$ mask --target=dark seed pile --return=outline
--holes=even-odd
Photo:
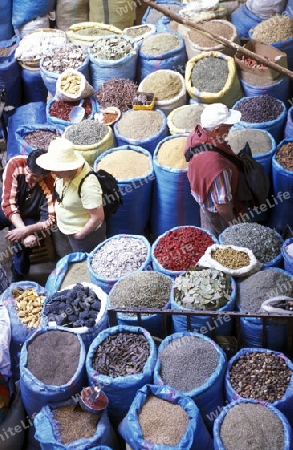
[[[24,136],[24,140],[25,140],[27,144],[31,145],[32,147],[45,149],[48,150],[48,147],[52,140],[54,140],[57,136],[55,132],[48,130],[35,130],[33,131],[28,133]]]
[[[197,61],[192,70],[191,77],[191,81],[193,86],[201,92],[216,93],[222,90],[226,83],[229,72],[228,67],[227,61],[225,59],[214,57],[204,57]]]
[[[241,121],[252,123],[260,123],[269,121],[273,121],[277,119],[283,111],[283,106],[280,100],[269,96],[258,96],[254,97],[251,97],[240,100],[238,104],[235,109],[241,112]]]

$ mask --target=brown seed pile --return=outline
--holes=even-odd
[[[56,409],[52,411],[53,418],[57,423],[56,439],[65,445],[79,439],[84,438],[84,439],[92,437],[95,433],[97,428],[97,415],[86,412],[77,405],[68,405]]]
[[[147,37],[144,39],[140,49],[140,52],[147,55],[161,55],[165,53],[175,49],[179,47],[181,42],[179,38],[175,34],[166,32],[167,33],[156,33],[152,35]]]
[[[48,147],[51,142],[52,141],[57,137],[56,132],[48,130],[44,130],[38,129],[40,130],[35,130],[26,134],[25,133],[24,139],[27,144],[33,146],[31,147],[38,148],[48,150]]]
[[[150,74],[144,79],[142,83],[143,91],[146,92],[154,93],[155,97],[157,101],[161,101],[170,100],[177,96],[181,91],[183,86],[181,80],[176,72],[172,73],[172,71],[164,70],[159,70]]]
[[[187,169],[188,165],[185,159],[183,151],[186,143],[187,137],[177,137],[165,141],[160,147],[158,151],[158,155],[157,158],[160,165],[163,166],[170,167],[176,169],[183,170]]]
[[[163,122],[162,116],[156,111],[152,110],[139,110],[135,111],[133,110],[122,116],[118,123],[118,132],[123,136],[127,138],[140,141],[151,138],[159,132],[162,126]]]
[[[106,108],[112,106],[119,108],[122,113],[132,108],[132,102],[137,92],[138,87],[136,83],[130,80],[121,78],[112,78],[104,82],[95,95],[98,102],[101,108]]]
[[[220,21],[214,20],[216,21],[209,21],[199,25],[207,31],[230,40],[233,35],[233,31],[232,27],[227,24]],[[215,41],[214,39],[210,38],[192,28],[188,33],[189,39],[195,44],[203,48],[208,48],[213,47],[219,45],[219,42]]]
[[[91,281],[89,275],[87,263],[87,262],[86,258],[84,261],[72,263],[69,264],[68,269],[62,282],[60,289],[61,290],[68,286],[72,284],[79,283],[87,282],[90,283]]]
[[[289,142],[279,147],[276,153],[276,159],[283,168],[287,170],[292,171],[293,169],[293,142]]]
[[[290,382],[292,374],[284,359],[270,352],[251,352],[241,356],[233,364],[230,370],[230,381],[233,388],[241,397],[246,398],[271,402],[272,403],[279,400],[283,397]]]
[[[149,394],[145,403],[142,407],[138,417],[144,440],[160,445],[173,446],[177,445],[184,434],[187,426],[189,422],[189,418],[187,414],[181,406],[159,398]]]
[[[92,361],[92,366],[94,370],[101,374],[115,378],[121,376],[127,376],[142,372],[150,352],[150,347],[148,342],[144,335],[140,333],[124,332],[119,332],[111,336],[108,336],[97,348]]]
[[[115,178],[122,179],[126,179],[142,177],[150,172],[150,162],[149,158],[146,154],[138,152],[133,150],[128,149],[126,150],[118,150],[105,155],[99,163],[97,168],[98,170],[102,169],[112,174]]]
[[[212,258],[218,262],[223,266],[232,269],[238,269],[249,265],[250,259],[247,253],[234,249],[230,247],[226,247],[224,248],[218,248],[210,253]]]
[[[263,42],[267,44],[271,44],[275,42],[285,41],[293,37],[293,19],[287,16],[283,15],[275,15],[270,18],[258,24],[253,30],[252,39]]]

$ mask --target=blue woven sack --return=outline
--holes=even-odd
[[[284,261],[284,270],[290,274],[291,275],[293,275],[293,257],[286,251],[286,247],[293,243],[293,238],[290,238],[285,240],[282,246],[281,251]]]
[[[23,85],[23,102],[24,104],[32,102],[37,102],[41,101],[46,103],[48,96],[48,90],[44,83],[43,79],[41,75],[40,69],[36,70],[31,70],[28,68],[21,67],[21,77]]]
[[[37,147],[31,145],[26,142],[25,137],[28,133],[31,133],[37,130],[41,130],[54,132],[57,138],[57,132],[56,127],[48,125],[38,124],[35,125],[25,125],[18,128],[15,133],[16,139],[18,143],[19,149],[19,154],[26,155],[30,154],[31,152],[37,148]]]
[[[5,2],[1,2],[0,5],[0,41],[8,40],[12,38],[14,32],[12,24],[12,0],[6,0]]]
[[[52,294],[60,289],[62,283],[70,264],[75,263],[81,262],[87,259],[88,254],[83,252],[75,252],[67,255],[62,258],[57,262],[55,267],[48,277],[46,282],[45,287],[49,294]]]
[[[55,96],[48,101],[46,108],[46,113],[48,124],[54,126],[59,129],[63,131],[69,126],[75,124],[72,122],[63,120],[50,114],[50,109],[52,105],[56,100]],[[96,100],[92,97],[89,97],[91,104],[92,110],[90,114],[85,120],[92,120],[94,117],[94,115],[97,111],[97,104]]]
[[[249,30],[254,27],[258,24],[262,22],[262,19],[254,14],[250,11],[248,9],[245,4],[243,4],[231,13],[231,23],[235,26],[237,30],[237,34],[238,34],[240,38],[248,38],[249,34]]]
[[[248,83],[241,78],[240,81],[244,94],[244,96],[249,97],[264,95],[268,95],[272,97],[276,98],[283,102],[286,106],[290,95],[290,90],[289,92],[290,84],[290,79],[285,76],[273,84],[265,85],[260,85],[256,86]]]
[[[293,122],[292,117],[293,109],[293,105],[291,105],[288,110],[287,114],[287,118],[284,131],[284,139],[286,139],[290,140],[290,139],[293,135]]]
[[[44,16],[51,11],[53,11],[55,7],[56,0],[38,0],[36,3],[35,0],[26,0],[25,7],[23,0],[13,0],[12,17],[12,23],[14,28],[18,28],[22,25],[35,19],[38,17]]]

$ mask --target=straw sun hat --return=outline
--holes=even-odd
[[[84,164],[85,160],[79,153],[75,151],[72,142],[64,138],[58,137],[50,143],[48,148],[48,152],[40,156],[36,160],[37,164],[44,169],[51,171],[65,171],[74,170],[80,167]]]

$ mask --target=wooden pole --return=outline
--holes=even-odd
[[[174,13],[166,8],[154,3],[150,0],[143,0],[146,4],[162,13],[178,23],[185,25],[198,31],[210,38],[212,38],[217,41],[239,52],[248,57],[256,60],[268,67],[280,73],[293,79],[293,72],[279,65],[272,61],[270,61],[264,57],[253,52],[221,36],[216,35],[211,32],[207,32],[203,27],[198,24],[196,24],[189,20],[184,18],[179,15]]]

